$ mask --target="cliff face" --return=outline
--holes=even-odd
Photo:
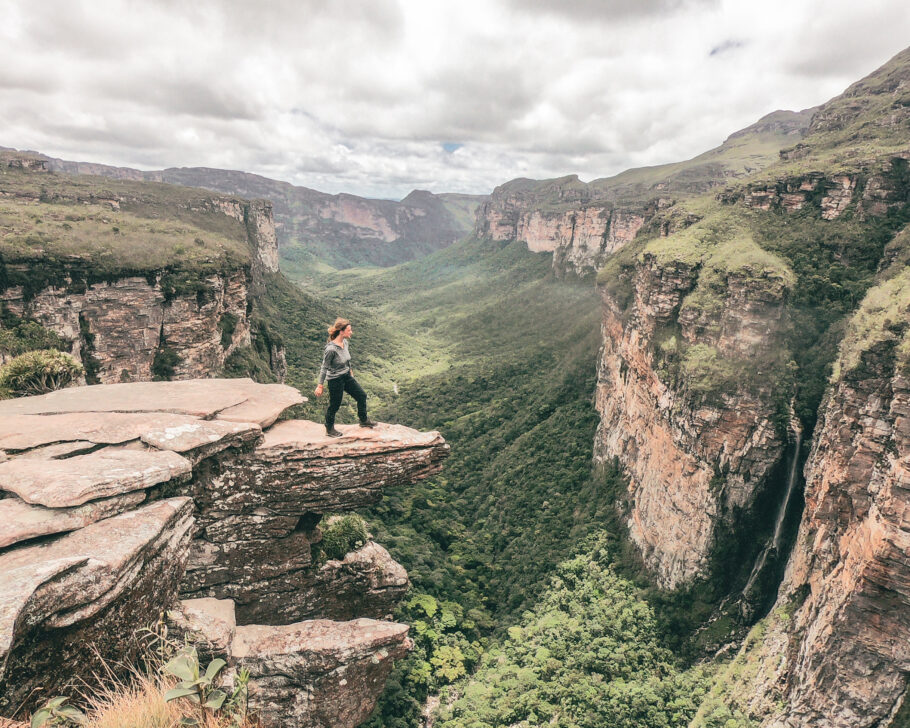
[[[227,357],[238,348],[251,345],[247,308],[250,297],[248,275],[242,270],[225,276],[213,275],[202,281],[205,288],[188,294],[166,295],[160,275],[151,281],[143,277],[128,277],[93,285],[80,293],[67,292],[65,287],[48,287],[26,298],[22,287],[15,287],[0,293],[0,299],[14,315],[34,320],[72,342],[70,353],[82,361],[96,382],[150,381],[155,375],[155,360],[169,350],[180,358],[173,365],[172,377],[181,379],[208,376],[222,368]],[[225,321],[231,321],[233,330],[223,337],[222,330]]]
[[[805,602],[794,612],[787,671],[790,722],[802,725],[870,726],[891,713],[904,693],[910,660],[910,571],[905,554],[910,550],[910,523],[906,518],[910,504],[910,374],[907,364],[906,323],[910,314],[910,276],[900,289],[902,322],[894,320],[883,338],[862,351],[855,369],[845,372],[833,386],[824,407],[820,428],[806,466],[806,509],[782,593],[785,599],[805,595]]]
[[[0,179],[0,226],[8,232],[0,253],[0,303],[8,315],[37,322],[70,342],[70,353],[83,361],[90,382],[146,381],[154,378],[186,378],[212,376],[237,349],[252,346],[250,315],[269,275],[278,272],[278,249],[270,202],[208,196],[157,185],[116,185],[99,190],[94,178],[60,176],[47,173],[45,160],[6,154],[0,161],[5,170]],[[281,376],[282,351],[273,351],[274,374]],[[26,221],[40,219],[37,231],[29,232]],[[174,235],[188,240],[174,245]]]
[[[595,271],[606,257],[631,241],[650,215],[650,208],[643,206],[639,209],[614,209],[605,204],[595,206],[564,209],[547,209],[519,191],[510,192],[507,185],[494,190],[490,200],[480,206],[476,234],[499,241],[523,240],[532,252],[554,252],[554,267],[559,271],[572,270],[579,274],[586,274]],[[573,196],[555,185],[553,190],[558,200]],[[577,176],[566,181],[570,187],[578,183]]]
[[[907,689],[910,595],[907,485],[910,481],[910,260],[907,87],[910,81],[910,51],[905,51],[870,77],[819,109],[801,143],[781,152],[781,161],[711,198],[676,203],[701,218],[687,228],[660,238],[662,212],[646,233],[609,258],[599,277],[604,303],[604,347],[596,402],[602,418],[595,450],[599,459],[618,458],[629,474],[628,529],[661,586],[676,586],[703,572],[730,511],[754,509],[784,452],[788,413],[794,413],[811,443],[805,465],[805,507],[791,553],[774,553],[774,559],[790,557],[771,612],[756,625],[734,662],[722,671],[693,726],[714,725],[708,718],[714,707],[737,710],[765,727],[887,726],[898,712]],[[756,537],[752,529],[732,533],[738,544]]]
[[[731,526],[737,513],[750,510],[782,452],[785,440],[776,421],[777,405],[763,388],[752,389],[733,382],[713,364],[725,359],[735,362],[766,361],[771,368],[772,352],[785,321],[784,307],[792,280],[784,268],[758,261],[746,263],[739,269],[728,267],[721,254],[705,261],[688,261],[648,251],[637,257],[630,272],[631,302],[621,300],[630,292],[602,286],[604,344],[599,367],[595,403],[601,418],[595,441],[595,459],[604,462],[617,457],[629,475],[628,510],[629,532],[661,585],[670,589],[705,573],[718,528]],[[710,227],[694,226],[692,234],[710,236]]]
[[[388,266],[411,260],[444,247],[468,234],[474,223],[474,210],[486,196],[448,194],[442,195],[416,190],[399,202],[364,198],[348,194],[333,195],[244,172],[204,168],[176,168],[147,172],[132,169],[46,158],[50,169],[75,174],[95,175],[117,179],[154,181],[203,188],[224,194],[267,199],[273,204],[280,246],[292,257],[302,251],[309,251],[341,268],[366,264]]]
[[[323,512],[347,510],[379,499],[383,487],[406,484],[438,470],[448,448],[438,433],[419,433],[400,426],[382,425],[371,431],[341,426],[346,436],[330,441],[316,423],[289,421],[273,424],[286,408],[302,400],[296,390],[280,385],[259,385],[247,380],[195,380],[82,387],[0,403],[0,709],[8,715],[38,687],[56,693],[77,679],[91,680],[97,659],[93,647],[107,660],[129,659],[136,645],[130,637],[136,628],[154,623],[162,611],[172,609],[177,628],[200,633],[236,666],[253,669],[251,700],[269,726],[355,726],[368,716],[394,661],[410,649],[406,626],[383,621],[408,586],[406,573],[379,545],[370,542],[339,561],[312,562],[321,538],[320,521]],[[178,592],[190,598],[178,605]]]
[[[554,253],[554,268],[557,273],[569,272],[584,275],[597,271],[609,255],[627,245],[658,212],[672,206],[677,200],[706,192],[733,179],[747,175],[776,161],[780,147],[801,137],[809,123],[812,109],[799,113],[780,111],[768,115],[755,124],[730,136],[721,146],[685,162],[630,170],[614,177],[582,183],[576,175],[545,181],[518,179],[497,187],[488,200],[478,208],[475,235],[496,240],[522,240],[533,251]],[[672,224],[678,228],[695,221],[684,215]]]

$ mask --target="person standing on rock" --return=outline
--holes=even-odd
[[[352,326],[349,320],[342,318],[337,318],[332,326],[328,328],[328,342],[325,348],[318,383],[314,393],[319,398],[324,392],[324,382],[328,380],[329,404],[325,418],[326,434],[331,437],[339,437],[343,434],[334,428],[335,416],[340,406],[345,391],[356,400],[360,426],[371,428],[377,424],[368,419],[366,403],[367,395],[353,376],[351,364],[351,356],[346,342],[352,335]]]

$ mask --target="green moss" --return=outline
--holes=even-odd
[[[162,339],[155,354],[151,368],[154,381],[169,381],[174,378],[175,369],[182,361],[182,357]]]
[[[69,349],[71,343],[56,333],[44,327],[36,321],[22,318],[10,313],[5,304],[0,309],[0,353],[15,356],[32,350],[49,349],[55,349],[59,351],[65,351]]]
[[[319,543],[319,549],[324,558],[341,560],[350,552],[360,548],[366,544],[369,538],[365,520],[356,514],[345,514],[347,515],[330,517],[322,531],[322,539]]]
[[[230,347],[233,341],[233,335],[236,330],[236,327],[239,321],[238,317],[234,314],[230,312],[225,312],[218,321],[218,327],[221,337],[220,341],[223,349],[226,350]]]
[[[259,383],[271,383],[277,381],[275,375],[271,370],[267,359],[263,359],[258,351],[252,347],[236,347],[225,360],[221,375],[228,378],[237,378],[248,377]]]

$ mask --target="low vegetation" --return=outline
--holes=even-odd
[[[366,523],[357,513],[330,517],[325,520],[322,530],[322,539],[319,543],[319,550],[326,559],[342,560],[349,553],[364,546],[369,539]]]
[[[93,687],[85,686],[73,697],[59,696],[52,699],[32,714],[29,728],[48,728],[52,726],[81,726],[85,728],[174,728],[178,726],[195,726],[199,728],[261,728],[258,719],[249,709],[247,687],[251,675],[242,669],[229,682],[219,678],[225,662],[217,658],[204,667],[200,663],[195,648],[188,644],[179,644],[160,635],[152,635],[152,641],[141,662],[142,667],[133,667],[125,671],[119,664],[106,664],[99,684]]]
[[[0,368],[0,396],[14,397],[44,394],[65,387],[84,373],[83,366],[70,355],[53,349],[29,351],[11,359]]]
[[[561,728],[666,728],[687,726],[705,693],[707,681],[702,669],[680,670],[672,653],[662,646],[652,609],[637,596],[634,585],[616,575],[611,568],[612,555],[604,538],[596,538],[584,553],[560,564],[550,584],[537,605],[509,630],[507,639],[484,655],[477,670],[458,691],[458,697],[441,710],[437,724],[442,728],[494,728],[500,726],[555,726]]]

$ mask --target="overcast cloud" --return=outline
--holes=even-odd
[[[611,175],[630,167],[675,161],[697,155],[774,109],[800,109],[821,104],[910,44],[910,3],[901,0],[766,0],[760,3],[727,0],[280,0],[263,3],[234,0],[0,0],[0,146],[33,149],[64,158],[151,169],[173,166],[209,166],[244,170],[326,191],[399,199],[412,189],[484,193],[514,177],[547,178],[576,172],[585,180]]]

